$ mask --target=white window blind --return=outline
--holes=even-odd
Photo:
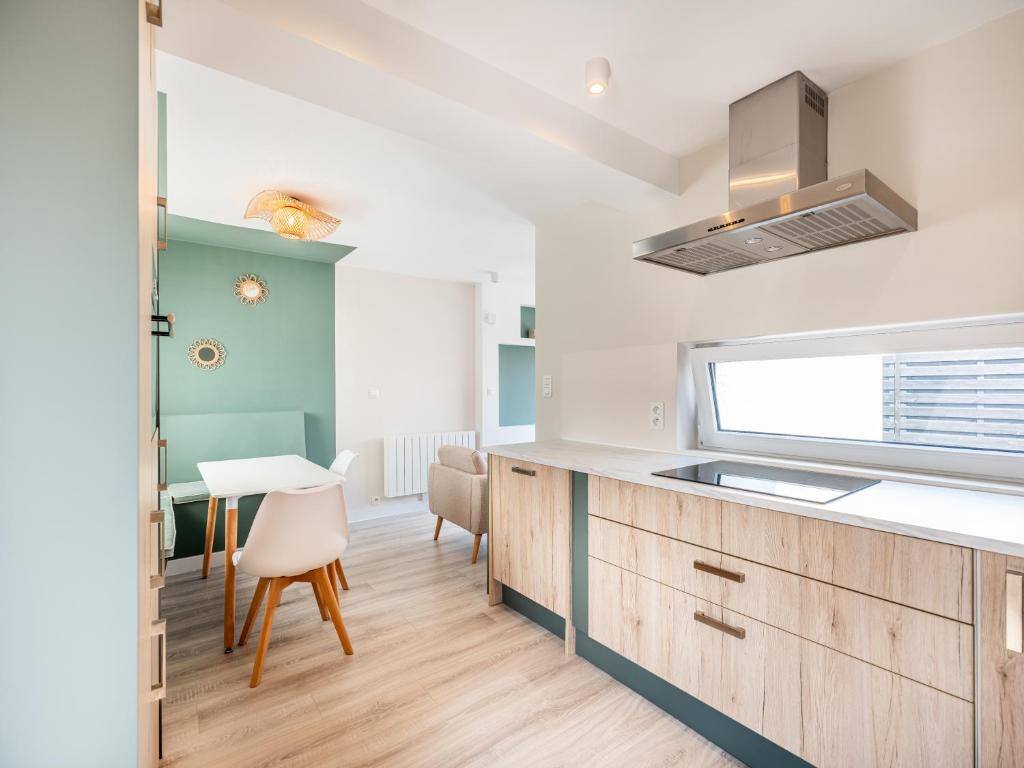
[[[883,441],[919,445],[997,450],[1024,451],[1024,347],[980,351],[886,355],[883,359]]]

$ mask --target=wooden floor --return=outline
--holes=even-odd
[[[332,625],[321,621],[309,586],[301,584],[288,588],[276,616],[261,687],[248,688],[255,641],[229,655],[222,654],[223,571],[215,570],[205,582],[195,573],[172,577],[164,590],[163,611],[168,620],[169,691],[164,705],[164,766],[385,766],[389,768],[477,766],[733,766],[736,761],[582,659],[563,656],[563,642],[504,606],[486,606],[484,548],[477,566],[469,565],[473,537],[447,524],[438,543],[432,542],[433,516],[414,514],[352,524],[352,543],[343,560],[351,591],[342,593],[341,604],[356,655],[344,657]],[[255,586],[255,579],[240,575],[238,596],[239,628]]]

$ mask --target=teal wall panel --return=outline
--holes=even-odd
[[[202,414],[242,414],[252,412],[303,412],[307,458],[327,467],[335,456],[334,282],[334,265],[235,249],[171,240],[161,264],[161,308],[176,314],[174,337],[161,341],[161,389],[162,417],[173,431],[175,417]],[[294,451],[281,448],[294,443],[293,424],[286,419],[280,423],[262,422],[264,441],[260,442],[260,430],[240,429],[236,436],[239,455],[271,455]],[[199,554],[202,549],[205,503],[176,506],[178,537],[175,558]],[[187,360],[187,349],[193,340],[209,337],[220,341],[226,350],[225,364],[215,370],[198,370]],[[252,272],[268,283],[268,299],[263,305],[242,305],[232,290],[237,276]],[[199,437],[178,438],[186,458],[179,457],[174,440],[168,437],[171,464],[170,483],[196,479],[197,473],[179,462],[199,459],[193,455]],[[240,539],[249,526],[258,498],[242,501],[239,522]],[[235,433],[226,422],[210,420],[208,428]],[[197,419],[194,428],[199,429],[205,420]]]
[[[137,606],[139,385],[138,260],[138,2],[125,0],[85,3],[57,0],[50,2],[0,2],[0,206],[6,224],[0,232],[0,323],[4,355],[0,367],[0,584],[0,765],[21,768],[40,766],[116,767],[135,765],[137,749]]]
[[[589,612],[588,589],[589,580],[588,563],[588,474],[574,471],[572,475],[572,585],[572,624],[577,630],[585,633],[589,631]]]
[[[499,426],[531,425],[535,423],[535,347],[526,345],[500,344],[499,349]]]

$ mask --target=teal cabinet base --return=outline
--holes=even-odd
[[[810,764],[664,680],[578,631],[576,635],[576,653],[611,676],[752,768],[812,768]]]
[[[544,628],[561,639],[565,638],[565,620],[550,610],[508,587],[503,585],[502,590],[502,600],[504,604]]]

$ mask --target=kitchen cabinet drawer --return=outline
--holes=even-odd
[[[812,641],[970,701],[974,698],[973,665],[973,629],[970,625],[725,554],[592,516],[589,522],[589,555]]]
[[[967,702],[680,591],[591,557],[589,561],[589,625],[592,638],[808,761],[823,767],[912,766],[970,766],[973,761],[973,706]]]
[[[563,617],[567,617],[571,583],[571,473],[567,470],[491,455],[489,469],[490,501],[489,553],[491,577]]]
[[[724,502],[722,506],[721,548],[723,552],[967,623],[973,623],[973,552],[967,548],[737,504]]]
[[[721,502],[707,497],[676,492],[650,486],[631,483],[590,474],[588,489],[588,509],[590,514],[714,549],[720,549],[721,533]]]
[[[981,686],[981,765],[985,768],[1018,768],[1024,764],[1024,652],[1024,558],[1016,558],[994,553],[984,552],[977,555],[981,558],[980,645],[979,669]]]
[[[589,511],[593,515],[764,564],[966,623],[973,623],[972,584],[972,549],[750,506],[591,475],[589,489]]]

